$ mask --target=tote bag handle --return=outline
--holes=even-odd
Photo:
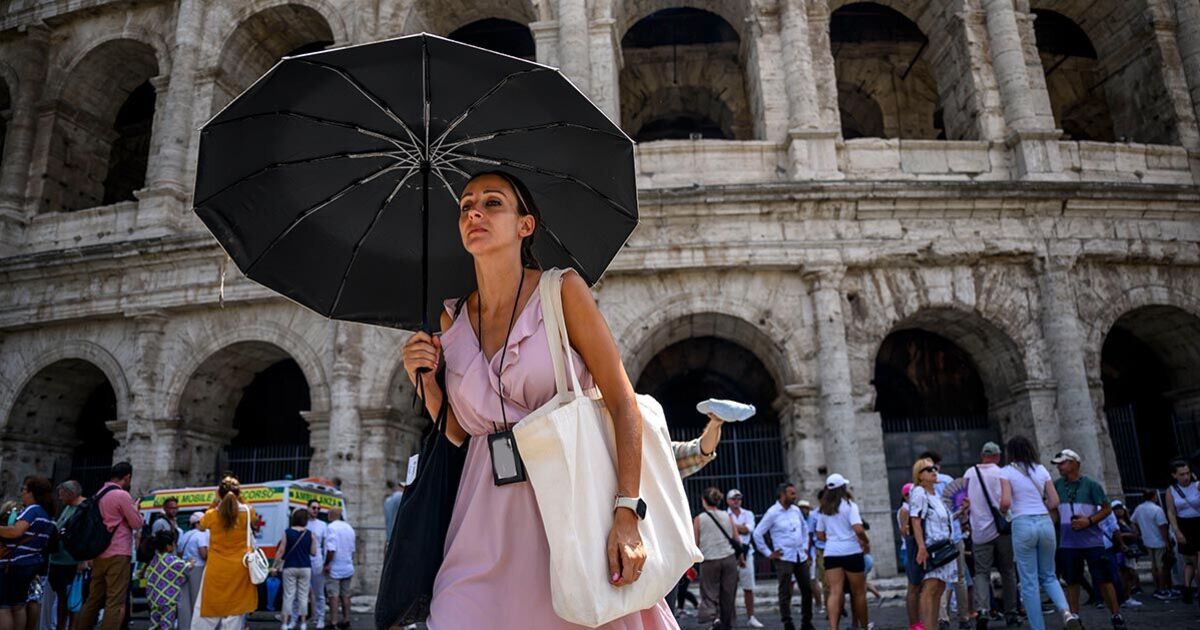
[[[569,402],[567,381],[568,375],[575,394],[574,398],[582,397],[584,393],[576,372],[563,312],[561,293],[561,284],[564,271],[560,269],[551,269],[544,272],[539,285],[544,326],[554,370],[558,397],[561,403]]]

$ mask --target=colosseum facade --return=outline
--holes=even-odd
[[[12,495],[27,473],[94,480],[116,458],[134,463],[136,490],[209,482],[227,467],[256,482],[289,474],[339,478],[361,535],[359,588],[372,591],[382,547],[385,481],[399,479],[428,422],[411,407],[412,390],[398,360],[404,332],[325,320],[242,278],[190,210],[200,125],[283,56],[427,31],[555,65],[636,141],[642,223],[595,291],[638,390],[660,397],[677,436],[695,435],[701,425],[690,405],[709,395],[740,398],[760,407],[756,420],[728,429],[717,460],[689,485],[739,486],[758,512],[770,505],[772,486],[786,477],[811,497],[829,471],[849,477],[879,550],[893,544],[894,493],[919,449],[939,449],[951,471],[975,460],[981,442],[1025,433],[1046,456],[1070,446],[1113,493],[1164,483],[1163,461],[1200,445],[1200,0],[314,0],[0,0],[0,495]],[[896,570],[892,554],[876,553],[882,571]]]

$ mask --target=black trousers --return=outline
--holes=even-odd
[[[781,621],[786,623],[791,621],[792,576],[794,576],[800,587],[802,622],[805,626],[811,624],[812,618],[813,599],[810,582],[810,561],[795,563],[783,560],[774,560],[773,564],[778,576],[778,593]]]

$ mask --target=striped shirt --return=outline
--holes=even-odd
[[[715,451],[707,455],[701,454],[700,439],[697,438],[688,442],[671,442],[673,452],[681,478],[685,478],[697,472],[713,460],[716,456]]]
[[[55,523],[41,505],[33,504],[26,507],[17,518],[17,522],[23,521],[29,524],[25,534],[18,539],[4,542],[9,550],[9,556],[3,561],[18,566],[36,565],[44,561],[46,548],[51,534],[55,529]]]

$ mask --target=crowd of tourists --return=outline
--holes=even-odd
[[[903,501],[895,515],[908,591],[905,600],[909,630],[946,628],[985,629],[991,624],[1042,630],[1048,617],[1061,621],[1050,626],[1081,630],[1080,606],[1106,608],[1115,630],[1127,627],[1123,611],[1143,606],[1136,596],[1144,591],[1157,600],[1197,602],[1197,568],[1200,564],[1200,485],[1186,459],[1169,463],[1173,483],[1163,490],[1147,489],[1132,512],[1120,498],[1110,498],[1102,483],[1081,473],[1082,456],[1073,449],[1062,449],[1049,459],[1059,474],[1052,477],[1029,439],[1016,435],[1003,447],[990,441],[981,448],[980,460],[956,479],[942,472],[939,454],[924,452],[913,462],[910,481],[898,489]],[[699,620],[721,628],[734,628],[737,589],[743,590],[746,626],[763,627],[754,614],[755,553],[768,558],[778,581],[779,613],[785,630],[795,629],[792,606],[793,582],[800,590],[800,628],[814,629],[814,602],[834,630],[847,615],[853,628],[872,628],[867,606],[872,560],[869,533],[846,477],[832,473],[817,494],[816,505],[798,497],[794,484],[780,483],[775,502],[759,517],[744,507],[742,491],[707,488],[700,497],[703,510],[694,520],[696,540],[706,558],[690,578],[700,580]],[[671,601],[679,615],[686,605],[688,576]],[[1150,568],[1153,584],[1141,586],[1137,569],[1139,559]]]
[[[29,476],[22,482],[20,500],[0,507],[0,630],[89,630],[97,626],[107,630],[129,628],[134,579],[144,581],[150,627],[156,630],[239,630],[245,626],[248,614],[261,608],[276,609],[276,602],[260,602],[262,591],[281,593],[279,621],[284,629],[307,630],[310,618],[317,629],[350,627],[350,582],[354,574],[355,532],[336,507],[324,512],[317,500],[292,512],[267,572],[281,584],[279,589],[260,588],[245,560],[254,550],[259,517],[242,498],[239,480],[230,473],[220,479],[212,506],[181,518],[177,498],[166,497],[152,522],[146,522],[129,490],[134,470],[128,462],[114,464],[108,479],[95,494],[86,497],[79,481],[67,480],[55,486],[45,477]]]

